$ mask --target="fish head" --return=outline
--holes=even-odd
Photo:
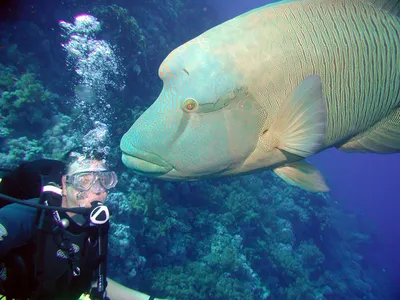
[[[212,51],[212,46],[204,40],[194,39],[171,52],[159,67],[159,76],[163,82],[163,88],[158,98],[136,121],[121,139],[122,160],[125,165],[140,174],[170,180],[194,180],[226,174],[234,173],[256,147],[265,116],[262,109],[248,90],[239,72],[235,72],[234,66],[222,51]]]

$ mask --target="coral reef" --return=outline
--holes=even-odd
[[[361,295],[368,295],[372,299],[379,299],[369,293],[376,288],[374,282],[367,279],[368,272],[353,258],[359,256],[354,248],[350,248],[344,235],[335,234],[335,219],[331,213],[339,214],[328,196],[321,194],[310,194],[281,182],[275,175],[267,172],[259,174],[221,180],[174,184],[151,181],[140,184],[141,177],[134,178],[129,188],[132,198],[127,197],[119,206],[120,213],[114,216],[116,223],[130,223],[131,241],[134,262],[146,258],[145,264],[134,268],[136,277],[126,284],[162,295],[167,295],[171,299],[328,299],[333,297],[358,299]],[[352,267],[338,268],[336,262]],[[119,278],[125,276],[118,270]],[[137,273],[138,267],[143,272]]]
[[[16,69],[11,66],[6,67],[0,64],[0,113],[0,117],[3,127],[11,128],[18,131],[20,134],[29,135],[35,133],[27,129],[33,126],[40,126],[44,127],[54,107],[52,101],[52,94],[44,88],[40,81],[36,78],[35,74],[29,72],[17,75]]]

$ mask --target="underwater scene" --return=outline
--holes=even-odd
[[[118,183],[109,192],[105,204],[111,212],[108,240],[107,276],[130,288],[160,299],[317,300],[400,300],[400,187],[400,2],[393,0],[297,0],[289,1],[241,0],[1,0],[0,5],[0,169],[13,169],[22,163],[45,158],[62,160],[65,154],[76,148],[91,149],[104,153],[111,168],[118,175]]]

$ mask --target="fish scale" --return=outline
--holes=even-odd
[[[399,41],[400,27],[399,20],[388,13],[366,4],[356,1],[309,1],[305,3],[299,2],[288,3],[285,9],[280,9],[279,14],[275,13],[276,19],[269,17],[270,23],[264,26],[270,26],[275,22],[282,23],[282,14],[286,16],[285,21],[290,28],[287,32],[285,43],[276,42],[276,36],[264,37],[264,43],[275,43],[280,49],[274,51],[286,53],[291,59],[285,61],[285,66],[276,68],[273,61],[265,67],[286,74],[275,74],[269,77],[292,77],[284,80],[289,83],[284,91],[271,92],[278,100],[257,100],[266,104],[266,109],[273,119],[281,105],[268,105],[272,102],[284,101],[293,90],[307,74],[321,74],[324,90],[326,96],[329,113],[326,141],[326,147],[343,140],[370,127],[382,118],[387,116],[399,102],[399,74],[392,71],[400,69],[399,52]],[[236,20],[246,24],[246,18],[253,18],[252,14],[248,13],[246,17]],[[254,14],[273,14],[273,10],[269,12],[258,10]],[[387,73],[387,66],[396,66],[391,68],[392,72]],[[290,71],[295,65],[296,73]],[[252,76],[263,76],[258,73]]]
[[[161,64],[159,74],[164,83],[164,87],[157,100],[133,125],[121,140],[122,160],[125,165],[140,174],[171,180],[197,180],[216,177],[251,173],[260,170],[272,170],[286,182],[310,191],[325,191],[329,190],[321,173],[305,159],[332,146],[347,151],[382,153],[400,153],[400,1],[389,0],[299,0],[277,2],[250,11],[214,27],[172,51]]]

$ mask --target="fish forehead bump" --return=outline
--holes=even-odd
[[[188,42],[173,50],[166,58],[161,65],[159,70],[159,74],[164,83],[164,87],[165,95],[174,96],[174,100],[179,102],[187,98],[195,98],[200,104],[205,103],[210,103],[226,94],[231,92],[240,87],[242,81],[240,73],[236,72],[235,67],[228,55],[219,50],[222,42],[213,40],[208,31],[206,33]]]
[[[171,51],[161,64],[159,70],[159,78],[168,78],[168,76],[174,73],[177,69],[186,67],[192,65],[196,62],[201,61],[201,59],[207,57],[210,50],[210,40],[205,38],[203,35],[201,35],[183,44]]]

